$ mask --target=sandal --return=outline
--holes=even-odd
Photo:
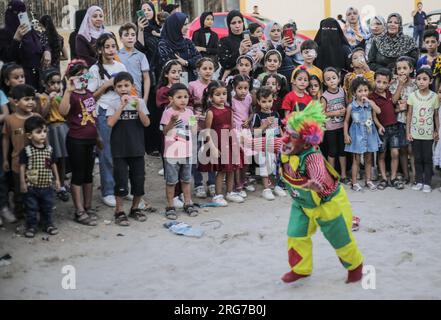
[[[34,238],[36,233],[36,230],[33,228],[27,228],[24,234],[25,237],[28,238]]]
[[[383,190],[387,188],[388,184],[388,182],[384,179],[382,179],[377,186],[377,187],[379,190]]]
[[[353,216],[352,225],[352,231],[358,231],[360,227],[360,218],[356,216]]]
[[[366,183],[366,187],[369,188],[370,191],[374,191],[377,190],[377,186],[371,181],[367,181]]]
[[[130,225],[127,215],[123,212],[117,212],[119,213],[115,213],[115,223],[120,226],[124,226],[125,227]]]
[[[49,234],[50,235],[56,235],[58,234],[58,230],[55,226],[51,225],[49,226],[45,229],[45,232]]]
[[[350,183],[350,179],[347,177],[343,178],[340,178],[340,182],[345,185],[348,185]]]
[[[403,182],[397,179],[393,179],[392,181],[391,179],[391,184],[395,189],[400,190],[404,189],[404,185]]]
[[[175,207],[166,207],[166,210],[165,215],[167,219],[172,220],[176,220],[177,218],[176,210]]]
[[[199,213],[197,209],[195,209],[193,205],[189,204],[191,205],[184,205],[184,210],[190,217],[194,217],[198,216]]]
[[[143,222],[147,220],[147,218],[146,214],[141,211],[141,209],[137,208],[135,209],[131,209],[129,215],[129,217],[134,219],[140,222]]]
[[[363,190],[363,189],[359,183],[354,183],[356,184],[352,184],[351,189],[356,192],[359,192]]]
[[[83,225],[90,226],[96,226],[97,224],[97,222],[96,221],[91,219],[88,214],[85,211],[75,212],[75,221]]]
[[[89,218],[93,221],[97,221],[99,218],[98,214],[97,216],[97,211],[96,209],[88,208],[89,209],[85,209],[87,214],[88,214]]]

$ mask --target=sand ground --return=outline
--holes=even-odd
[[[361,219],[361,229],[354,234],[367,263],[375,268],[375,289],[364,290],[361,284],[348,285],[344,283],[346,272],[340,264],[333,250],[319,231],[314,237],[314,275],[289,286],[281,282],[280,276],[288,270],[286,247],[286,228],[289,216],[290,198],[282,198],[269,202],[259,197],[261,187],[243,204],[232,204],[226,208],[203,209],[198,217],[190,218],[181,212],[178,219],[205,231],[205,235],[199,239],[174,235],[162,226],[166,219],[159,213],[150,214],[146,223],[133,222],[129,229],[103,222],[112,219],[112,210],[101,205],[96,190],[95,198],[101,218],[98,226],[94,228],[82,226],[71,220],[72,204],[56,203],[55,221],[61,233],[44,241],[45,234],[39,233],[33,241],[18,235],[14,232],[19,225],[7,226],[0,230],[0,257],[8,252],[12,257],[10,265],[0,267],[0,299],[441,299],[441,232],[441,192],[435,190],[430,194],[412,191],[408,186],[403,192],[389,188],[384,191],[358,193],[348,192],[354,211]],[[162,211],[164,206],[164,182],[157,174],[160,164],[158,159],[147,157],[146,198]],[[67,265],[74,266],[76,274],[76,290],[62,289],[62,268]],[[439,187],[441,179],[437,178],[434,183]]]

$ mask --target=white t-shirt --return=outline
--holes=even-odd
[[[92,78],[88,84],[88,90],[92,92],[96,91],[103,85],[105,81],[109,80],[109,78],[105,76],[105,79],[101,79],[99,72],[99,67],[95,64],[88,70],[92,74]],[[120,101],[120,97],[115,91],[111,90],[102,95],[97,102],[97,105],[106,110],[111,105],[118,105]],[[121,62],[114,61],[113,65],[103,65],[108,74],[112,77],[115,77],[118,73],[123,72],[127,72],[126,67]]]

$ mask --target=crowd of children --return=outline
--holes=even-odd
[[[266,50],[265,41],[261,38],[262,28],[252,24],[250,31],[263,58],[258,64],[251,55],[239,55],[235,69],[222,82],[214,77],[218,62],[204,56],[196,65],[199,78],[186,86],[181,82],[182,66],[179,60],[170,60],[163,67],[156,89],[156,106],[160,121],[152,124],[160,126],[166,201],[165,217],[177,220],[177,209],[181,207],[191,217],[198,215],[198,209],[192,197],[203,198],[210,196],[215,206],[227,206],[228,202],[241,203],[247,199],[247,192],[254,192],[255,177],[261,177],[263,186],[262,197],[268,201],[287,194],[278,175],[279,151],[277,146],[285,126],[285,121],[291,113],[302,111],[313,101],[320,103],[327,118],[325,138],[320,147],[332,166],[340,172],[341,182],[349,185],[353,191],[385,189],[389,185],[399,190],[413,181],[412,189],[430,193],[433,166],[441,167],[441,146],[433,147],[439,136],[439,109],[441,97],[439,55],[436,51],[440,43],[438,34],[430,30],[425,33],[424,40],[428,53],[417,62],[408,57],[399,57],[392,73],[389,69],[370,70],[364,49],[357,46],[348,58],[352,69],[344,71],[331,67],[321,70],[313,64],[319,47],[313,40],[297,41],[290,54],[298,63],[289,79],[279,72],[284,58],[277,49]],[[45,70],[41,77],[44,92],[37,93],[35,89],[25,84],[24,68],[14,63],[3,65],[0,96],[2,136],[0,183],[0,217],[9,222],[26,217],[25,237],[33,237],[37,231],[37,213],[40,212],[43,230],[50,234],[57,234],[52,215],[55,188],[57,197],[68,202],[70,192],[75,209],[75,221],[88,226],[96,226],[98,217],[92,206],[93,172],[96,153],[99,158],[101,194],[104,203],[115,208],[115,224],[128,227],[130,219],[145,221],[147,215],[141,210],[145,179],[145,159],[144,128],[150,125],[148,100],[150,87],[149,64],[144,54],[134,48],[138,31],[136,25],[130,23],[121,27],[119,34],[123,48],[119,49],[116,37],[110,33],[104,33],[95,41],[99,61],[89,68],[83,60],[71,60],[64,75],[55,69]],[[14,214],[10,212],[6,195],[9,188],[14,194]],[[123,198],[133,200],[128,214],[124,213]],[[381,177],[377,185],[373,168],[378,165]],[[70,184],[66,178],[67,166],[71,173]],[[362,170],[365,183],[359,184]],[[346,170],[351,166],[350,179]],[[204,173],[208,181],[204,185]]]

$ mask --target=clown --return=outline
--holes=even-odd
[[[344,189],[339,182],[339,176],[330,164],[325,161],[318,147],[323,138],[323,126],[326,121],[321,104],[312,102],[301,112],[294,112],[287,121],[286,130],[283,138],[280,173],[293,200],[288,228],[288,256],[291,270],[282,277],[283,282],[289,283],[308,276],[312,274],[312,242],[311,237],[319,225],[325,237],[335,249],[340,261],[348,271],[347,283],[356,282],[362,279],[363,257],[357,246],[351,230],[352,222],[352,209]]]

